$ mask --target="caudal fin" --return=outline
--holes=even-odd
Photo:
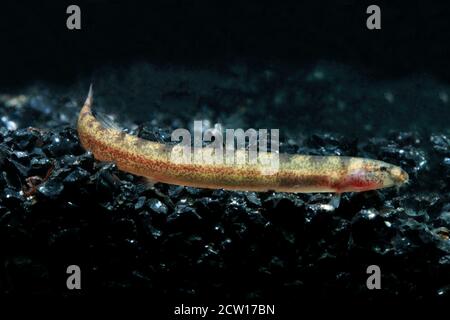
[[[85,101],[85,105],[88,105],[90,107],[92,106],[93,100],[93,85],[91,82],[89,89],[88,95]]]

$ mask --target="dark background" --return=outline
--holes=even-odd
[[[402,76],[414,72],[426,72],[446,80],[450,79],[449,57],[450,7],[443,1],[358,1],[354,0],[332,1],[241,1],[237,2],[221,1],[122,1],[93,0],[85,1],[2,1],[0,9],[0,46],[1,50],[0,67],[3,85],[11,86],[20,85],[34,79],[42,79],[62,83],[72,81],[75,76],[88,75],[97,67],[110,64],[117,65],[136,60],[142,60],[154,63],[177,63],[202,66],[240,60],[256,62],[275,61],[288,62],[293,66],[323,59],[327,59],[364,67],[377,76],[388,77]],[[69,31],[66,27],[66,7],[71,4],[79,4],[82,12],[82,31]],[[370,31],[366,28],[366,7],[371,4],[380,5],[382,13],[382,30]]]

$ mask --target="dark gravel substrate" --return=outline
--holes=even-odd
[[[55,98],[38,90],[22,97],[2,96],[0,107],[2,126],[0,130],[0,291],[5,294],[32,293],[74,294],[65,288],[67,265],[78,264],[83,272],[83,290],[76,294],[101,293],[123,288],[132,292],[142,291],[167,299],[195,299],[203,302],[233,298],[241,301],[260,298],[265,301],[290,301],[302,296],[328,299],[345,298],[381,301],[391,301],[400,298],[421,300],[449,298],[450,292],[450,141],[441,126],[436,130],[399,131],[388,122],[389,130],[381,130],[382,120],[362,129],[359,141],[351,134],[316,134],[309,131],[300,137],[285,133],[281,149],[292,152],[327,155],[331,154],[368,157],[386,161],[402,166],[410,175],[411,183],[404,188],[344,195],[339,208],[332,213],[321,205],[329,201],[330,195],[238,192],[189,188],[159,184],[152,188],[137,177],[121,172],[112,164],[99,163],[81,147],[73,123],[80,106],[69,98]],[[370,91],[375,96],[384,89],[374,92],[349,80],[342,85],[343,73],[330,69],[338,75],[330,80],[313,70],[316,80],[302,74],[286,83],[266,71],[244,81],[246,87],[214,91],[215,100],[233,106],[243,101],[242,97],[263,97],[268,103],[256,112],[270,110],[277,104],[288,104],[312,106],[322,92],[328,94],[320,102],[324,126],[327,130],[333,125],[330,119],[338,99],[350,108]],[[366,289],[366,267],[379,264],[382,272],[382,294]],[[220,112],[186,88],[167,94],[174,100],[189,96],[214,114]],[[353,114],[355,118],[343,119],[344,111],[335,111],[335,123],[348,128],[367,116],[347,109],[346,114]],[[165,140],[165,130],[155,130],[148,122],[146,127],[132,128],[134,132]],[[187,119],[168,122],[160,109],[153,126],[173,128]],[[301,102],[282,100],[307,83],[310,96],[297,97]],[[339,95],[339,85],[361,90]],[[388,109],[393,98],[388,93],[382,107]],[[317,121],[312,116],[306,117],[300,125]],[[246,110],[241,112],[241,123],[248,123]],[[265,87],[278,86],[279,90],[268,92]]]

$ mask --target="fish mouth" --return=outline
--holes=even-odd
[[[409,176],[407,172],[401,168],[399,167],[393,167],[390,171],[390,176],[395,185],[399,186],[404,184],[409,182]]]

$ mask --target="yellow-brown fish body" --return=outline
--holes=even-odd
[[[263,191],[300,192],[304,193],[319,192],[331,192],[336,193],[365,191],[400,185],[408,181],[408,174],[399,167],[382,161],[362,158],[334,156],[317,156],[282,154],[277,155],[279,162],[276,170],[267,170],[267,166],[260,163],[230,164],[224,163],[183,163],[173,160],[172,146],[143,139],[126,133],[118,129],[106,127],[94,117],[91,109],[93,100],[91,89],[79,116],[77,127],[80,140],[84,148],[91,151],[97,160],[115,162],[119,169],[137,175],[146,177],[153,181],[202,188],[254,191]]]

